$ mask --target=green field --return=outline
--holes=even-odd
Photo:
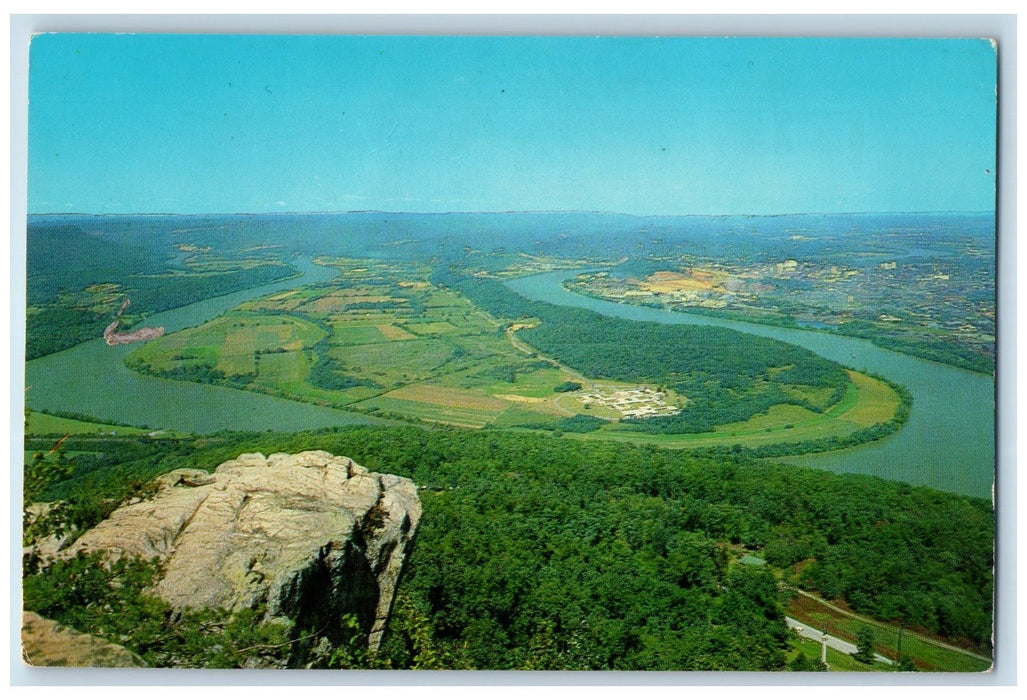
[[[516,429],[527,424],[533,424],[551,425],[555,428],[557,422],[562,418],[564,414],[552,414],[544,415],[536,410],[532,410],[520,404],[512,404],[492,421],[492,425],[497,428],[503,428]]]
[[[386,397],[379,397],[360,403],[359,407],[376,409],[381,412],[399,414],[405,417],[463,427],[480,428],[493,421],[502,411],[460,406],[448,406],[420,401],[415,401]]]
[[[883,381],[850,370],[847,371],[852,382],[852,386],[858,393],[858,400],[850,407],[835,415],[863,427],[889,420],[895,412],[899,399],[897,393]]]
[[[419,336],[443,334],[447,334],[457,331],[457,327],[447,321],[434,321],[436,322],[413,323],[408,323],[404,324],[403,328],[412,333]]]
[[[154,432],[149,429],[90,422],[62,417],[34,411],[26,411],[25,435],[36,435],[99,434],[136,435]]]
[[[376,325],[364,325],[341,323],[333,323],[333,339],[336,345],[359,345],[389,342],[389,340]]]
[[[293,316],[279,315],[263,315],[236,311],[197,327],[164,336],[137,348],[130,355],[130,360],[140,361],[159,371],[168,371],[180,366],[198,365],[211,366],[228,376],[255,373],[259,353],[262,359],[281,352],[295,352],[316,342],[326,333],[312,321]]]
[[[396,265],[374,261],[339,260],[342,278],[308,288],[299,288],[252,301],[209,323],[165,336],[133,351],[128,361],[144,371],[202,381],[235,381],[236,386],[313,403],[382,413],[401,418],[479,428],[484,426],[541,428],[580,414],[609,421],[584,437],[684,448],[741,445],[751,447],[838,437],[891,418],[899,404],[899,395],[884,382],[852,371],[843,399],[828,407],[832,389],[782,384],[784,392],[824,411],[820,413],[789,404],[774,405],[765,413],[700,434],[650,434],[626,428],[617,409],[583,398],[587,391],[629,389],[639,385],[604,380],[601,385],[566,370],[502,330],[502,325],[462,297],[426,283],[427,271],[414,265]],[[582,390],[560,393],[554,388],[572,380],[582,385]],[[670,393],[665,400],[679,406],[689,398]]]
[[[297,350],[283,353],[268,354],[260,356],[259,363],[258,382],[269,386],[286,388],[295,387],[301,387],[308,374],[308,366],[303,352]]]

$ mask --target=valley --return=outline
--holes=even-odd
[[[132,351],[124,360],[129,368],[151,376],[221,385],[380,417],[474,428],[492,427],[552,430],[606,438],[638,440],[674,447],[706,447],[737,444],[747,447],[814,440],[842,440],[860,430],[889,423],[899,411],[902,396],[884,382],[850,370],[835,388],[773,382],[776,376],[793,369],[792,364],[769,369],[762,383],[780,392],[764,411],[708,429],[671,430],[647,440],[631,429],[647,419],[679,415],[692,399],[682,389],[665,391],[656,386],[670,378],[653,374],[619,378],[605,376],[602,384],[518,339],[536,329],[542,321],[495,318],[462,295],[429,283],[430,267],[367,259],[321,259],[337,275],[328,281],[245,302],[212,321],[160,338]],[[590,387],[567,391],[558,389],[582,377]],[[579,334],[604,333],[600,319]]]
[[[784,625],[784,612],[853,642],[861,627],[789,598],[786,588],[796,586],[870,619],[889,658],[901,656],[888,635],[907,624],[902,661],[922,670],[978,671],[988,667],[988,503],[979,497],[991,480],[984,419],[968,421],[960,394],[985,376],[882,350],[853,337],[601,300],[566,290],[563,281],[631,262],[604,248],[570,257],[537,242],[531,255],[474,248],[459,254],[426,238],[401,254],[389,242],[358,250],[344,237],[257,248],[268,264],[293,270],[289,277],[267,281],[256,268],[249,287],[163,311],[132,301],[137,318],[167,333],[132,345],[109,346],[101,336],[27,362],[26,470],[71,528],[86,528],[122,501],[146,497],[151,479],[178,468],[203,469],[245,453],[325,449],[414,480],[424,506],[423,520],[378,657],[347,651],[358,668],[418,665],[410,650],[429,643],[438,668],[804,668],[814,651]],[[175,235],[161,280],[175,279],[184,255],[206,254],[200,275],[254,253],[246,234],[218,241],[216,231],[199,226]],[[117,622],[102,617],[95,628],[69,603],[43,602],[49,573],[28,578],[34,608],[100,633]],[[139,633],[132,648],[153,663],[205,663]],[[889,505],[915,499],[930,541],[896,544],[910,524]],[[78,290],[68,287],[58,299],[100,294],[113,306],[123,297],[117,272]],[[894,671],[898,663],[869,666],[832,649],[830,669]],[[622,596],[643,589],[658,594],[647,613]],[[913,578],[901,568],[909,556],[939,560]],[[742,655],[704,649],[752,634]],[[836,460],[835,475],[781,462]],[[690,289],[705,280],[657,275],[658,284]],[[566,528],[593,532],[591,545],[577,551]],[[409,636],[414,619],[430,626],[430,641]],[[261,625],[253,628],[254,644],[283,632]],[[958,447],[916,439],[928,432],[961,442]],[[746,615],[761,605],[774,612],[758,624]],[[209,660],[228,666],[246,661],[232,652]],[[183,619],[173,634],[185,639],[198,633]],[[950,531],[953,518],[973,529],[972,537]],[[195,622],[228,633],[238,622]],[[556,635],[559,655],[544,652],[547,635]],[[568,599],[587,624],[565,617]],[[930,459],[935,472],[903,470]],[[482,598],[459,596],[470,586],[483,589]],[[512,601],[503,592],[512,586],[523,592]],[[44,519],[30,533],[55,526]]]

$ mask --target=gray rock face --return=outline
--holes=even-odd
[[[389,613],[398,576],[422,511],[415,486],[408,478],[372,473],[348,459],[319,450],[294,454],[244,454],[218,466],[212,475],[198,470],[178,470],[162,476],[161,489],[153,499],[125,505],[80,538],[66,552],[99,550],[159,559],[165,572],[153,591],[177,608],[217,607],[233,611],[265,605],[266,617],[283,619],[306,627],[329,628],[346,614],[353,613],[369,632],[369,648],[377,649]]]

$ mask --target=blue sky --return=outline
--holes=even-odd
[[[35,37],[30,50],[29,212],[231,212],[380,210],[409,211],[601,210],[638,214],[696,214],[879,211],[991,211],[995,193],[996,56],[990,42],[978,40],[456,37],[226,36],[54,34]]]

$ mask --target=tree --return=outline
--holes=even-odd
[[[872,664],[874,661],[874,645],[875,637],[873,629],[867,626],[862,626],[857,633],[857,651],[852,656],[858,661],[865,664]]]
[[[899,671],[908,672],[918,671],[911,657],[906,654],[902,654],[899,660],[898,667]]]
[[[798,655],[789,665],[790,670],[796,672],[823,672],[828,670],[827,665],[822,662],[817,658],[808,658],[801,650]]]
[[[58,449],[60,445],[68,436],[64,436],[47,455],[39,452],[34,453],[31,462],[25,464],[23,482],[23,502],[26,507],[40,498],[48,486],[69,476],[72,470],[72,463],[64,458],[63,453]]]

